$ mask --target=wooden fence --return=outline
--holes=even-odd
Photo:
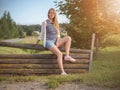
[[[0,75],[42,75],[59,74],[60,72],[57,62],[56,57],[54,54],[0,54]],[[76,62],[72,63],[68,62],[63,60],[63,62],[65,70],[68,74],[75,73],[81,73],[90,72],[91,70],[92,63],[93,51],[95,36],[95,34],[93,34],[92,37],[91,48],[90,50],[72,49],[70,51],[70,55],[77,60]],[[46,50],[42,45],[38,45],[36,46],[33,44],[24,44],[16,43],[4,42],[0,42],[0,46],[7,47],[22,48],[27,49],[31,49],[43,51]],[[59,49],[63,52],[66,51],[63,49]]]

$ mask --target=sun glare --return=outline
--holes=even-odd
[[[111,13],[112,15],[112,13],[116,15],[119,15],[120,13],[120,0],[113,0],[110,2],[109,0],[108,5],[108,9],[109,13]]]
[[[98,5],[99,9],[98,7],[99,11],[99,15],[102,16],[107,19],[120,19],[120,0],[103,0],[105,1],[98,0]]]

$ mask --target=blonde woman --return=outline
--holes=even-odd
[[[64,71],[62,57],[63,55],[62,52],[57,48],[63,45],[65,45],[65,48],[66,54],[64,58],[64,60],[72,62],[75,62],[76,60],[70,56],[69,55],[70,48],[71,44],[71,37],[67,36],[66,36],[62,38],[60,38],[59,24],[58,23],[56,11],[54,8],[50,8],[48,12],[48,19],[42,23],[41,28],[41,32],[40,36],[39,36],[37,41],[36,43],[37,45],[42,38],[43,40],[43,46],[47,48],[54,54],[57,56],[57,60],[59,67],[61,71],[61,75],[65,75],[68,74]]]

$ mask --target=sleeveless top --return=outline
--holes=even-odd
[[[53,40],[57,38],[57,32],[55,28],[53,23],[48,20],[46,20],[47,25],[46,28],[46,40]]]

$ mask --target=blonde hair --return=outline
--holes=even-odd
[[[49,19],[49,14],[52,9],[53,11],[55,16],[54,16],[53,20],[54,26],[57,31],[58,34],[59,32],[59,24],[58,23],[56,10],[54,8],[50,8],[48,12],[48,17]]]

